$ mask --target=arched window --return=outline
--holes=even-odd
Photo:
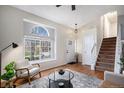
[[[57,59],[56,58],[55,51],[56,53],[55,49],[56,47],[55,43],[56,45],[55,33],[55,29],[48,26],[43,25],[39,23],[34,22],[27,20],[29,21],[25,20],[27,21],[24,21],[24,35],[25,33],[24,41],[25,45],[24,43],[25,47],[25,59],[29,59],[31,63],[36,62],[45,62],[53,60]]]
[[[48,37],[49,35],[49,34],[48,30],[40,26],[35,26],[32,30],[32,34],[34,34],[40,36]]]

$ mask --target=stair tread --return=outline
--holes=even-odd
[[[102,45],[101,48],[116,48],[116,46],[114,45]]]
[[[107,54],[105,54],[103,53],[108,53],[107,55],[108,55],[112,55],[110,56],[115,55],[115,51],[99,51],[99,55],[103,55],[102,56]],[[111,53],[112,53],[114,54],[108,54]]]
[[[117,42],[113,41],[103,41],[102,44],[108,44],[106,43],[111,44],[115,44]]]
[[[116,37],[111,37],[107,38],[103,38],[103,40],[108,39],[116,39]]]
[[[100,54],[111,55],[115,55],[115,52],[106,52],[102,51],[98,53]]]
[[[99,61],[101,62],[97,61],[98,64],[103,64],[114,65],[114,63],[108,62],[103,62]]]
[[[96,68],[96,71],[104,71],[102,72],[107,71],[115,72],[114,71],[113,69],[105,69],[107,70],[103,69],[100,69]]]
[[[98,56],[114,56],[115,58],[115,55],[110,55],[112,54],[107,55],[103,54],[99,54]]]
[[[115,68],[110,68],[109,66],[109,68],[105,66],[96,66],[96,68],[108,69],[113,69]]]
[[[103,39],[101,47],[99,53],[96,64],[96,68],[95,66],[96,70],[101,71],[105,71],[106,70],[110,71],[114,71],[114,67],[115,57],[116,43],[116,37],[113,37],[109,38],[105,38]]]
[[[112,61],[107,61],[97,60],[98,61],[95,63],[103,62],[104,64],[107,63],[105,64],[109,63],[107,64],[111,63],[114,64],[114,61],[110,62]]]
[[[101,60],[99,59],[104,60],[110,61],[108,60],[114,61],[116,59],[106,58],[102,57],[97,59]]]
[[[114,51],[104,51],[106,50],[102,51],[100,49],[100,52],[116,52]]]
[[[111,51],[109,50],[114,51],[115,51],[115,48],[105,48],[107,47],[103,48],[105,47],[101,48],[100,50],[103,50],[108,51],[106,50]]]
[[[102,52],[106,51],[104,52],[114,52],[114,50],[107,49],[109,50],[105,49],[101,49],[100,51]]]
[[[114,58],[110,59],[112,58],[98,58],[97,62],[98,61],[107,62],[114,62],[116,60]]]
[[[116,40],[116,38],[104,38],[103,41],[107,41]]]
[[[107,70],[112,71],[114,71],[114,68],[109,68],[102,66],[96,66],[96,69],[101,69],[103,71]]]
[[[100,59],[103,60],[114,60],[115,59],[114,55],[113,57],[109,56],[111,57],[102,56],[97,58],[100,60]]]
[[[111,49],[115,49],[115,46],[108,47],[106,48],[106,46],[104,47],[101,46],[100,50],[101,49]]]
[[[111,40],[107,39],[109,40],[103,39],[103,42],[109,42],[113,41],[116,42],[116,39],[109,39]]]
[[[102,46],[115,46],[115,44],[102,44]]]

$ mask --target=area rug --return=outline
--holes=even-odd
[[[70,71],[74,73],[74,77],[71,81],[72,85],[73,83],[73,88],[95,88],[99,87],[99,86],[103,81],[99,79],[96,77],[89,76],[85,74],[78,72],[70,70]],[[19,88],[48,88],[49,87],[49,83],[48,76],[44,76],[46,77],[43,77],[39,79],[35,80],[31,82],[31,85],[29,85],[29,83],[24,84],[18,87]]]

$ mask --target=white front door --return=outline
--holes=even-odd
[[[83,63],[81,64],[87,65],[91,65],[92,67],[93,62],[95,65],[96,57],[96,29],[94,28],[90,29],[89,29],[84,32],[83,39],[83,53],[82,58],[83,60],[82,61]]]
[[[75,60],[75,40],[70,40],[72,39],[68,40],[70,39],[66,40],[66,62],[68,63],[76,61]]]

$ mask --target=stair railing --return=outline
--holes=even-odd
[[[95,42],[91,50],[91,53],[93,53],[93,51],[96,45],[96,44]]]
[[[92,66],[91,64],[92,70],[95,70],[95,66],[96,62],[95,63],[96,58],[95,60],[96,56],[95,54],[94,56],[96,45],[96,43],[94,43],[92,49],[91,50],[91,54]]]

